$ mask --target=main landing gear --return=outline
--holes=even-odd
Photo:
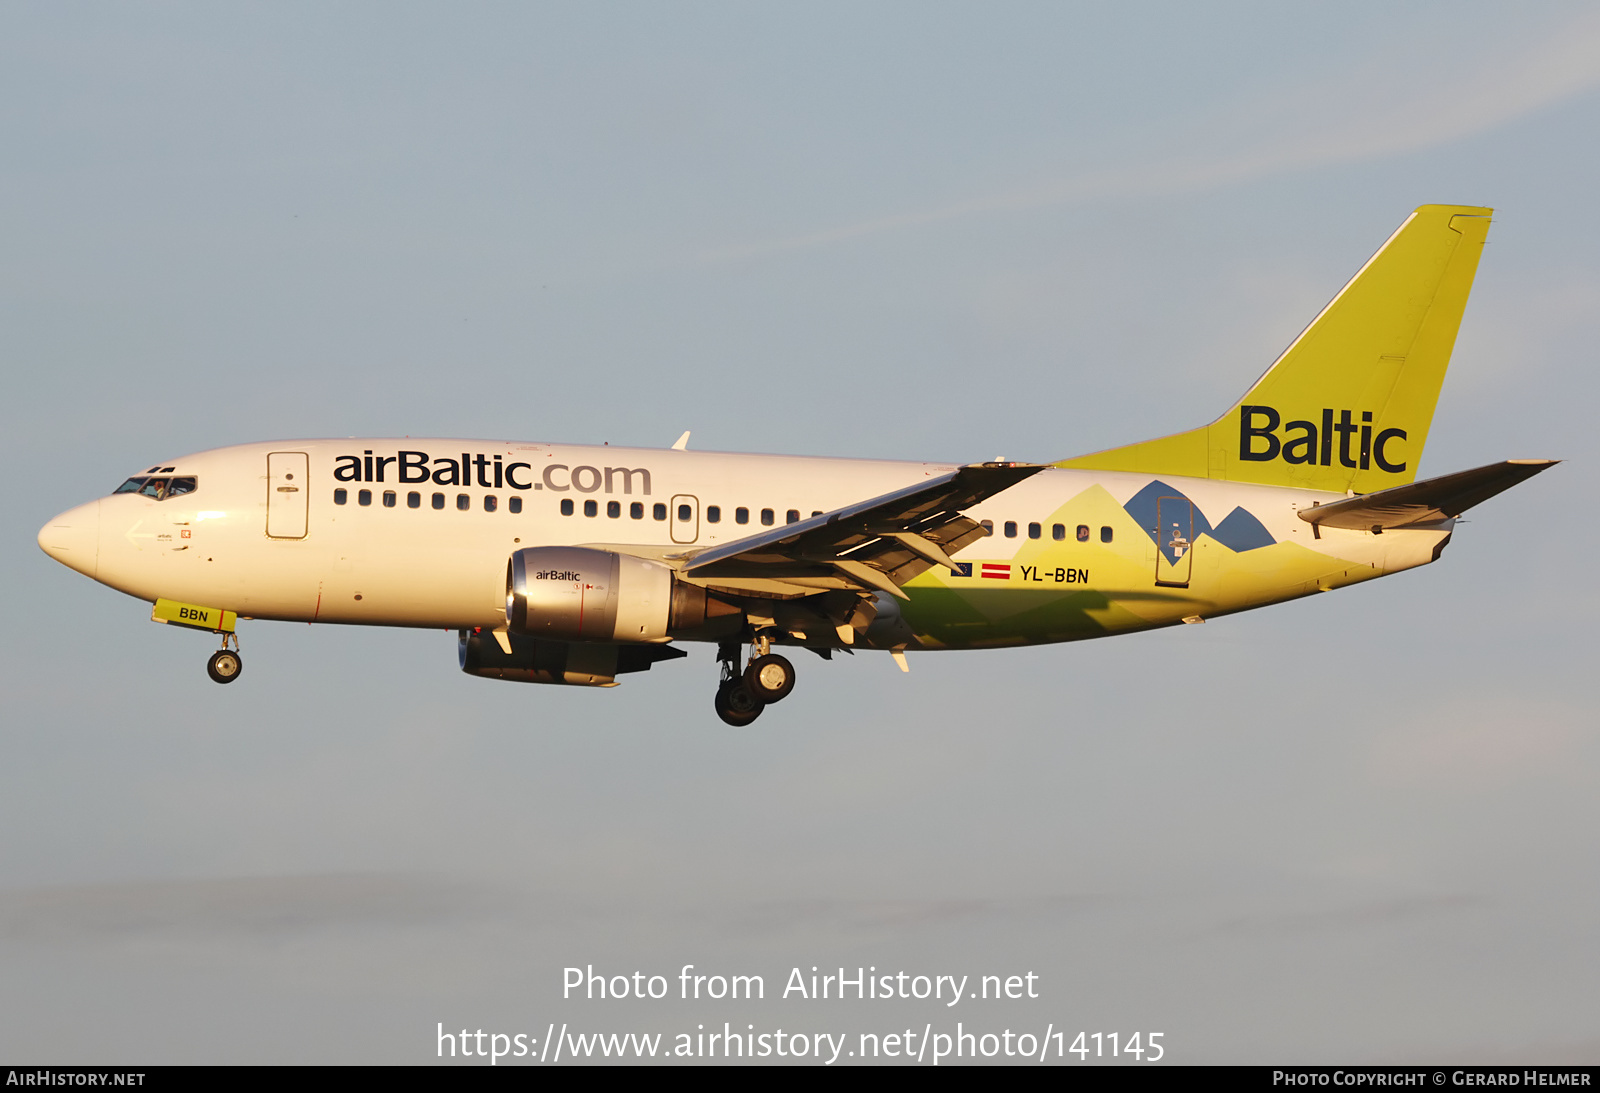
[[[739,671],[740,647],[736,642],[724,643],[719,649],[721,679],[714,701],[714,707],[719,717],[728,724],[737,727],[749,725],[759,716],[767,704],[779,701],[791,693],[796,681],[795,669],[787,658],[770,652],[770,641],[765,635],[756,639],[752,656],[743,671]]]
[[[209,658],[207,665],[207,671],[211,679],[220,684],[227,684],[238,678],[242,670],[242,659],[238,651],[238,643],[236,635],[230,635],[225,633],[223,637],[223,647]],[[229,650],[228,643],[230,636],[233,641],[233,648]]]
[[[751,659],[744,673],[744,683],[762,704],[769,704],[779,701],[792,693],[796,680],[795,669],[789,660],[781,655],[768,653]]]

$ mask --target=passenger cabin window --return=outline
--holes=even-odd
[[[706,518],[708,523],[716,523],[720,522],[721,514],[720,506],[712,505],[707,507],[706,512]]]
[[[667,506],[663,503],[654,503],[652,513],[653,519],[657,521],[665,521],[667,518]]]
[[[738,507],[735,511],[735,523],[743,525],[749,523],[749,509],[745,507]]]
[[[358,504],[362,506],[371,506],[373,495],[371,490],[367,489],[362,489],[358,491]]]
[[[409,491],[407,497],[407,507],[413,509],[421,508],[421,496],[419,492],[415,491]]]
[[[786,511],[786,524],[792,524],[800,521],[800,514],[798,510],[791,509]]]
[[[522,513],[522,498],[519,496],[513,496],[508,501],[508,510],[514,514]]]
[[[1066,537],[1066,529],[1064,524],[1057,523],[1052,525],[1052,538],[1056,541],[1063,541]]]
[[[985,536],[992,536],[994,533],[994,525],[992,520],[986,520],[980,521],[980,525],[984,530]]]
[[[630,504],[630,518],[636,520],[642,520],[644,517],[644,505],[640,502],[634,502]]]
[[[687,522],[693,520],[693,511],[691,506],[687,504],[680,504],[677,509],[677,520],[680,522]]]
[[[1110,526],[1102,526],[1100,530],[1100,541],[1103,543],[1109,543],[1113,541],[1113,528]]]
[[[1017,535],[1018,527],[1016,521],[1006,521],[1004,525],[1004,535],[1008,538],[1015,538]]]
[[[613,500],[607,502],[607,511],[606,513],[608,518],[620,518],[621,514],[621,502]]]
[[[1040,523],[1034,522],[1028,523],[1028,537],[1031,539],[1040,539],[1042,534],[1042,528]]]
[[[336,505],[346,505],[348,498],[348,491],[343,488],[336,488],[333,493],[333,500]]]
[[[587,517],[594,517],[598,515],[598,505],[597,501],[591,499],[584,502],[584,515]]]
[[[1076,537],[1078,542],[1085,542],[1089,541],[1090,535],[1090,529],[1088,525],[1078,525],[1076,531]]]
[[[774,510],[769,508],[763,508],[760,513],[760,521],[763,526],[772,526],[775,522],[775,517]]]
[[[445,495],[441,492],[434,492],[431,499],[432,508],[436,510],[443,510],[445,507]]]
[[[495,512],[498,506],[497,495],[485,495],[483,501],[483,507],[485,512]]]
[[[572,516],[574,513],[574,503],[572,499],[563,499],[560,503],[560,511],[563,516]]]
[[[392,508],[396,506],[397,498],[395,491],[384,491],[382,495],[383,506],[387,508]]]
[[[457,495],[456,504],[458,511],[468,511],[471,506],[471,502],[470,495],[463,493]]]

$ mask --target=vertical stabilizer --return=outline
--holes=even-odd
[[[1055,466],[1189,476],[1336,491],[1370,492],[1413,482],[1489,225],[1489,208],[1431,205],[1418,208],[1230,411],[1207,427],[1062,461]]]

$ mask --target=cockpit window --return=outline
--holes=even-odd
[[[127,480],[115,490],[113,494],[133,493],[159,500],[190,494],[197,490],[197,478],[193,476],[183,476],[174,478],[137,476]]]

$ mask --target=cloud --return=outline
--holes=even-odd
[[[1573,769],[1573,761],[1591,734],[1579,727],[1585,724],[1576,708],[1563,702],[1481,697],[1474,699],[1460,699],[1432,710],[1379,737],[1369,764],[1374,782],[1395,786],[1436,785],[1471,791],[1528,779],[1557,779]]]
[[[1470,894],[1406,897],[1342,908],[1231,918],[1219,923],[1200,936],[1236,934],[1253,935],[1272,933],[1336,932],[1374,928],[1419,919],[1430,920],[1442,915],[1485,909],[1491,905],[1487,899]]]
[[[814,248],[887,232],[984,215],[1013,212],[1118,197],[1158,197],[1237,184],[1299,170],[1379,159],[1426,150],[1484,133],[1600,86],[1600,13],[1578,18],[1535,44],[1502,58],[1486,56],[1460,66],[1466,74],[1414,91],[1418,79],[1412,57],[1384,59],[1340,80],[1279,97],[1269,108],[1291,136],[1237,148],[1220,155],[1195,155],[1092,170],[1032,185],[802,234],[736,245],[707,252],[701,258],[708,263],[743,260],[765,254]],[[1402,76],[1385,76],[1397,68]],[[1333,116],[1316,116],[1332,108]]]
[[[271,939],[342,927],[416,927],[451,922],[500,909],[510,897],[477,884],[439,878],[378,874],[333,874],[156,881],[50,887],[0,891],[0,940],[71,942],[90,939],[111,940],[161,937],[192,940],[199,937]]]
[[[1097,893],[1013,898],[861,900],[814,898],[760,902],[734,911],[729,928],[749,933],[767,933],[776,929],[817,928],[838,936],[890,934],[927,927],[1030,921],[1053,922],[1097,912],[1119,903],[1117,898]]]
[[[1396,1050],[1395,1054],[1379,1061],[1389,1065],[1433,1065],[1441,1058],[1449,1058],[1462,1065],[1515,1067],[1531,1065],[1550,1066],[1594,1066],[1600,1059],[1600,1038],[1567,1040],[1548,1039],[1533,1042],[1508,1044],[1462,1043],[1458,1042],[1439,1047],[1410,1045]]]

